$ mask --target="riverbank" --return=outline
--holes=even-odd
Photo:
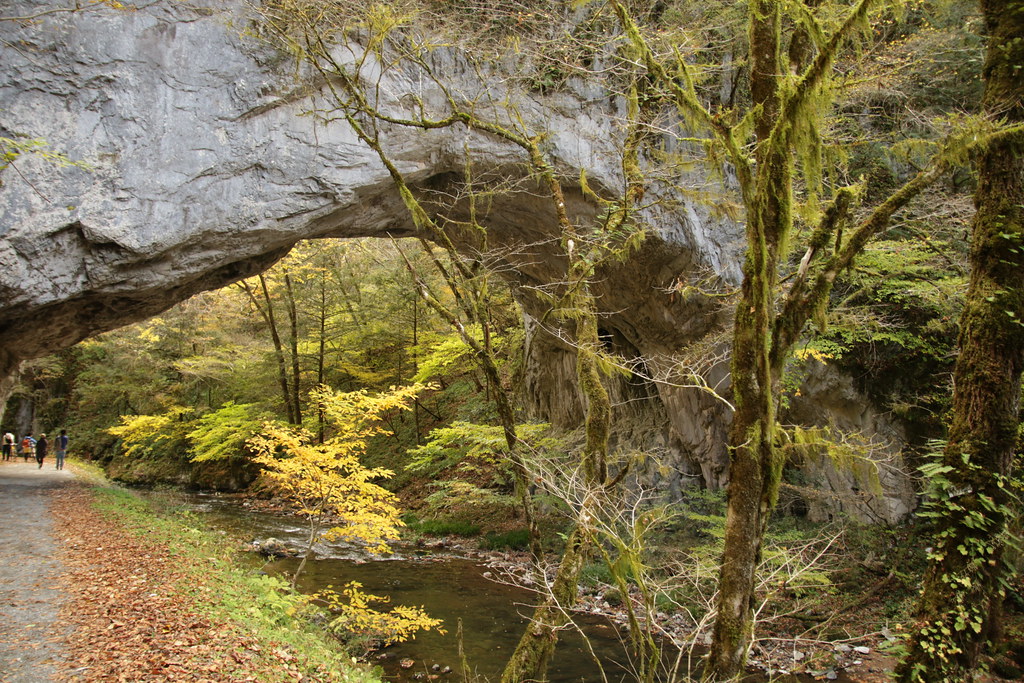
[[[348,681],[366,683],[377,680],[367,669],[353,666],[349,657],[322,640],[306,620],[292,618],[304,599],[289,595],[280,582],[237,566],[237,546],[221,535],[203,530],[204,521],[179,506],[173,515],[151,514],[149,504],[120,489],[74,483],[66,472],[63,480],[33,491],[4,489],[6,508],[20,511],[16,518],[3,517],[7,544],[30,540],[43,543],[43,550],[7,564],[5,576],[13,571],[30,580],[28,596],[46,586],[57,598],[46,614],[42,601],[24,600],[27,612],[16,618],[5,604],[0,606],[4,623],[17,624],[17,637],[0,644],[0,665],[10,658],[26,658],[21,679],[2,671],[3,683],[41,683],[45,681]],[[842,613],[851,620],[830,619],[828,638],[803,635],[785,620],[758,645],[752,657],[764,670],[804,672],[802,680],[825,679],[874,683],[886,680],[895,658],[877,649],[889,639],[865,619],[874,601],[893,598],[861,582],[857,610]],[[420,538],[412,540],[410,556],[423,554],[424,560],[405,583],[428,584],[423,568],[442,564],[443,555],[473,558],[484,578],[532,587],[539,583],[524,552],[481,550],[478,539]],[[608,615],[623,639],[626,616],[621,594],[615,604],[608,584],[589,582],[578,609],[594,616]],[[654,615],[661,636],[684,644],[693,640],[693,625],[677,611],[659,608]],[[24,483],[49,475],[31,465],[2,463],[0,476],[18,474]],[[460,601],[459,593],[486,589],[482,580],[474,589],[461,583],[437,588],[447,601]],[[370,662],[397,659],[391,649],[371,655]],[[504,627],[518,630],[515,613],[500,618]],[[55,565],[47,575],[42,564],[46,546]],[[466,633],[470,645],[483,633],[471,627]],[[430,664],[416,660],[417,671]]]
[[[328,582],[343,574],[359,573],[359,579],[387,592],[398,591],[397,602],[434,600],[427,610],[451,626],[458,616],[480,611],[503,614],[498,623],[489,626],[519,636],[522,616],[542,597],[538,593],[553,577],[556,552],[547,556],[546,579],[540,576],[528,553],[512,549],[492,550],[493,540],[479,531],[467,536],[436,536],[435,528],[469,528],[470,524],[447,520],[432,526],[416,519],[395,547],[397,559],[367,561],[347,556],[342,548],[319,546],[316,561],[307,566],[308,590],[317,590],[316,581]],[[810,584],[821,597],[814,601],[775,590],[774,604],[764,606],[758,632],[759,638],[751,654],[751,681],[779,680],[790,681],[834,680],[849,683],[882,683],[897,661],[892,649],[899,644],[897,621],[883,613],[889,603],[911,593],[895,582],[878,579],[879,590],[873,590],[861,574],[840,581],[840,566],[830,567],[836,585],[792,581],[790,592]],[[714,577],[684,576],[682,572],[696,572],[685,556],[674,557],[681,571],[674,586],[660,585],[648,604],[631,581],[627,597],[616,585],[605,563],[596,557],[585,568],[573,619],[590,641],[590,649],[610,656],[609,680],[618,681],[634,662],[629,646],[629,605],[640,624],[650,622],[657,641],[664,649],[665,668],[673,669],[679,681],[689,669],[699,679],[699,663],[707,648],[709,633],[708,605],[692,589],[710,585]],[[467,646],[475,647],[469,665],[493,678],[516,639],[508,641],[470,628]],[[426,642],[367,654],[370,660],[407,658],[420,668],[433,662],[453,663],[455,650],[445,653],[440,643]],[[239,508],[262,520],[256,524],[265,535],[270,528],[264,517],[287,520],[290,516],[285,506],[271,501],[236,500]],[[231,517],[223,512],[232,497],[221,497],[219,506],[206,497],[193,503],[219,525]],[[290,536],[271,531],[276,543],[285,547],[303,540],[296,523]],[[458,581],[434,577],[433,563],[445,565]],[[461,605],[462,612],[437,603],[432,590]],[[407,588],[410,573],[418,572],[408,564],[419,564],[418,593]],[[272,570],[288,576],[296,561],[281,561]],[[555,665],[565,664],[565,657],[590,657],[569,652],[555,658]],[[410,674],[388,670],[395,680],[411,680]],[[838,547],[833,531],[822,543]],[[492,651],[482,652],[478,641],[485,641]],[[374,565],[367,572],[350,563]],[[665,578],[649,576],[648,587]],[[578,681],[559,672],[557,680]],[[692,546],[688,557],[704,551]],[[574,628],[563,630],[563,637],[573,635]],[[505,609],[510,598],[518,608]],[[476,594],[491,598],[479,601]],[[467,572],[464,562],[475,568]]]
[[[278,583],[237,567],[224,540],[182,522],[153,517],[139,500],[119,489],[87,485],[65,473],[39,469],[33,464],[14,462],[0,465],[4,511],[0,545],[25,551],[5,562],[0,653],[5,664],[0,679],[7,683],[121,681],[266,682],[327,681],[370,683],[379,680],[367,668],[359,666],[293,614],[301,611],[304,600],[287,596]]]
[[[840,683],[884,683],[890,680],[901,655],[901,641],[917,589],[915,568],[892,560],[905,555],[908,529],[889,540],[893,547],[887,550],[867,528],[850,527],[842,536],[832,536],[837,552],[820,571],[828,574],[826,583],[792,581],[788,586],[775,577],[774,585],[764,587],[771,594],[761,606],[756,642],[749,656],[749,681],[836,681]],[[586,569],[574,610],[578,615],[606,618],[624,642],[628,640],[630,615],[627,603],[632,603],[634,615],[642,625],[650,618],[653,632],[664,645],[672,643],[683,653],[682,657],[698,663],[710,644],[709,620],[706,614],[695,624],[694,604],[656,600],[650,612],[644,609],[643,596],[633,586],[627,599],[608,580],[600,561],[589,566],[601,570],[588,577]],[[474,559],[491,570],[483,574],[492,580],[534,590],[543,585],[527,552],[486,550],[480,547],[479,538],[443,538],[419,542],[422,548]],[[1005,683],[1024,680],[1018,672],[1024,650],[1024,622],[1018,610],[1008,609],[1003,622],[1006,632],[994,655],[986,655],[984,668],[975,675],[977,683]],[[860,545],[869,545],[877,552],[875,561],[866,562]],[[809,585],[814,591],[814,600],[801,599],[798,592]],[[554,565],[547,565],[548,581],[553,577]],[[688,570],[680,562],[680,576]]]

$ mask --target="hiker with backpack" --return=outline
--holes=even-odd
[[[8,461],[13,459],[14,453],[14,447],[16,442],[14,434],[10,432],[6,432],[3,436],[2,443],[2,457],[3,461]]]

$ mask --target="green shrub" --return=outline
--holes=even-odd
[[[262,420],[258,413],[255,404],[237,404],[229,401],[216,410],[203,415],[193,422],[188,437],[191,444],[190,453],[193,462],[200,462],[223,459],[242,455],[247,452],[247,441],[261,432]]]
[[[595,586],[600,584],[615,585],[615,579],[606,563],[602,562],[593,562],[585,565],[580,574],[580,584],[586,586]]]
[[[490,550],[500,550],[504,549],[519,550],[526,550],[529,546],[529,530],[525,529],[518,529],[503,533],[490,532],[481,540],[480,544],[483,549]]]
[[[480,535],[481,530],[479,526],[464,520],[447,520],[427,519],[408,525],[411,529],[425,535],[436,536],[445,536],[450,535],[468,537]]]
[[[611,588],[604,592],[603,597],[604,601],[613,607],[623,605],[623,596],[619,589],[615,588]]]

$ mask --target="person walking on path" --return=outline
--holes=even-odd
[[[69,440],[66,430],[62,429],[59,435],[55,441],[56,465],[56,470],[63,470],[67,447]]]
[[[35,445],[36,447],[36,441],[32,436],[32,432],[28,431],[21,442],[21,453],[24,461],[27,462],[30,456],[34,455]]]
[[[48,441],[44,432],[42,433],[36,445],[36,459],[39,469],[42,469],[45,458],[48,452]]]
[[[14,434],[10,432],[3,433],[2,442],[2,457],[3,461],[8,461],[13,459],[13,451],[16,440]]]

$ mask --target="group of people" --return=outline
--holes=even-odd
[[[40,435],[38,440],[33,437],[32,432],[28,431],[21,441],[19,446],[13,433],[9,432],[4,433],[2,439],[2,461],[14,460],[18,453],[15,448],[20,448],[20,453],[26,463],[30,458],[34,458],[40,469],[43,467],[44,461],[50,450],[51,445],[44,432]],[[56,457],[56,470],[63,470],[69,439],[66,430],[62,429],[59,436],[54,440],[53,447]]]

